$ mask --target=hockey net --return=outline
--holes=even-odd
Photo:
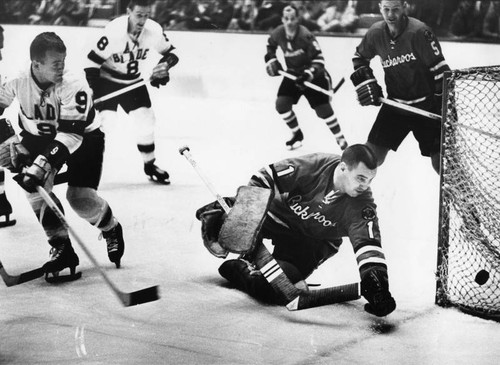
[[[445,101],[443,111],[442,148],[442,161],[440,193],[439,243],[438,255],[436,303],[442,306],[455,306],[469,313],[485,318],[499,320],[500,316],[500,66],[490,66],[451,71],[445,75],[444,88]]]

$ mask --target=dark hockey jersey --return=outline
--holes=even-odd
[[[299,73],[306,69],[313,67],[316,69],[315,75],[321,74],[324,69],[325,61],[320,47],[314,35],[303,26],[299,25],[298,29],[293,39],[288,39],[283,25],[276,28],[270,35],[268,39],[267,50],[265,57],[266,62],[276,58],[276,51],[279,46],[283,52],[286,65],[288,70]]]
[[[302,234],[309,237],[330,242],[338,241],[343,237],[349,237],[355,252],[360,272],[375,265],[380,265],[386,267],[384,254],[381,247],[381,240],[375,204],[370,189],[355,198],[336,191],[333,182],[334,171],[340,162],[340,156],[323,153],[316,153],[299,157],[286,159],[268,166],[258,171],[252,178],[249,185],[273,189],[275,194],[268,213],[268,217],[288,230]]]
[[[367,32],[357,48],[353,60],[354,70],[363,65],[369,65],[371,58],[379,56],[385,75],[385,83],[389,97],[403,101],[416,102],[420,99],[431,96],[435,93],[441,94],[442,88],[443,72],[450,70],[445,60],[439,43],[431,29],[419,20],[409,17],[405,17],[406,26],[403,32],[395,38],[391,36],[385,21],[376,22]]]

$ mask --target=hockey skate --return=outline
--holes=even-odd
[[[336,139],[337,143],[342,151],[344,151],[348,146],[348,144],[344,136],[339,136],[341,137],[336,137]]]
[[[124,253],[124,243],[122,226],[119,222],[115,227],[108,231],[101,233],[106,240],[107,244],[108,257],[111,262],[115,264],[117,268],[120,268],[121,262],[121,258]]]
[[[69,238],[59,238],[48,241],[52,247],[50,251],[50,260],[42,266],[45,272],[45,280],[50,283],[55,283],[71,281],[81,278],[81,272],[76,273],[76,268],[79,264],[79,259],[72,246]],[[66,268],[70,269],[70,275],[59,275],[59,272]]]
[[[17,221],[15,219],[11,219],[10,215],[12,214],[12,208],[10,202],[8,201],[5,193],[1,193],[3,194],[0,194],[0,228],[2,227],[6,227],[14,225]]]
[[[302,146],[302,142],[304,138],[302,131],[299,128],[297,131],[293,132],[293,135],[291,139],[286,142],[286,145],[289,150],[293,150]]]
[[[144,170],[145,174],[149,176],[151,180],[152,180],[159,183],[167,185],[170,184],[169,175],[167,172],[161,169],[152,162],[144,164]]]

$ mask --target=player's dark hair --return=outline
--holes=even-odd
[[[377,168],[378,162],[376,156],[370,147],[364,144],[355,144],[346,148],[342,154],[341,161],[345,163],[349,167],[353,167],[357,166],[360,162],[364,163],[368,169],[373,170]]]
[[[46,32],[38,34],[32,42],[30,48],[30,59],[39,61],[43,59],[47,51],[53,51],[57,52],[62,53],[66,52],[66,47],[64,43],[60,37],[56,33],[52,32]]]
[[[286,5],[283,9],[283,15],[285,11],[291,8],[292,9],[294,10],[297,17],[299,17],[299,13],[298,9],[295,5],[291,4]]]
[[[133,10],[134,6],[139,6],[144,7],[151,6],[152,2],[151,0],[130,0],[127,6],[129,9]]]

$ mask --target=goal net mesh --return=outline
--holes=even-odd
[[[456,306],[469,313],[482,317],[498,320],[500,316],[500,66],[490,66],[451,71],[445,75],[444,89],[445,101],[442,136],[442,161],[440,193],[439,249],[438,256],[436,304],[444,306]]]

